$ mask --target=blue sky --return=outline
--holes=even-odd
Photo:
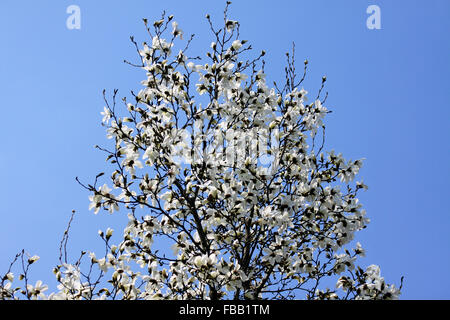
[[[412,1],[349,0],[343,1],[235,1],[230,10],[231,18],[240,21],[242,38],[250,40],[257,52],[266,49],[266,72],[272,80],[282,79],[285,55],[294,40],[299,70],[304,59],[309,59],[309,73],[304,85],[311,93],[316,93],[323,75],[327,76],[328,106],[333,112],[327,117],[327,149],[334,149],[350,159],[367,158],[360,175],[370,187],[360,198],[372,223],[356,236],[368,253],[361,265],[379,264],[386,280],[398,284],[401,276],[405,276],[402,299],[449,299],[450,274],[450,211],[447,205],[449,170],[450,68],[450,2],[446,0]],[[72,209],[77,211],[69,244],[72,252],[101,249],[101,243],[96,231],[111,226],[119,232],[126,219],[125,210],[111,216],[106,214],[95,215],[88,211],[88,193],[76,183],[75,177],[90,183],[97,173],[106,170],[103,154],[93,148],[94,144],[107,145],[100,114],[103,108],[102,90],[118,88],[122,96],[138,88],[144,73],[123,63],[123,59],[134,60],[137,54],[128,37],[133,34],[139,42],[147,40],[141,18],[156,20],[163,10],[173,14],[186,34],[196,33],[192,51],[201,54],[212,40],[204,15],[209,12],[215,21],[220,22],[224,1],[198,1],[37,1],[5,0],[0,2],[0,92],[2,100],[0,107],[2,144],[0,154],[0,274],[6,270],[15,253],[22,249],[42,257],[31,272],[33,280],[42,279],[54,285],[51,269],[57,263],[59,243]],[[73,3],[81,8],[81,30],[68,30],[66,8]],[[373,3],[381,8],[381,30],[368,30],[366,8]]]

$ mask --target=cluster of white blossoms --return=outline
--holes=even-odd
[[[146,73],[143,88],[119,110],[114,99],[106,105],[102,114],[108,137],[114,141],[113,150],[102,149],[116,169],[110,176],[110,183],[97,188],[97,177],[94,185],[85,186],[92,192],[90,208],[96,213],[103,209],[112,213],[123,207],[128,213],[128,224],[124,230],[122,242],[111,244],[113,230],[98,233],[104,241],[107,253],[100,257],[93,253],[83,255],[75,264],[63,263],[54,270],[59,285],[57,292],[44,296],[46,287],[40,282],[24,290],[12,287],[13,273],[6,274],[0,286],[0,298],[17,298],[21,293],[30,298],[67,299],[209,299],[232,298],[244,299],[287,298],[329,299],[391,299],[399,297],[399,288],[385,284],[377,266],[371,266],[365,271],[355,265],[357,257],[365,253],[358,242],[354,249],[348,249],[356,231],[364,229],[369,221],[356,196],[358,190],[367,188],[362,182],[351,184],[362,165],[362,160],[347,161],[339,154],[323,152],[324,118],[328,111],[320,97],[308,104],[307,94],[295,77],[294,60],[288,59],[285,86],[268,87],[264,73],[263,52],[254,59],[241,60],[252,47],[239,38],[239,22],[226,18],[224,27],[216,30],[207,15],[214,37],[206,62],[188,56],[188,45],[176,53],[175,42],[184,35],[176,22],[164,17],[151,26],[144,20],[152,40],[139,48],[140,66]],[[327,277],[336,277],[337,285],[333,288],[322,288],[321,280]],[[83,272],[81,261],[88,260],[89,267]]]

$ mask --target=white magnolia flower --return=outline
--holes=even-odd
[[[235,40],[234,42],[233,40],[232,47],[235,51],[239,50],[242,46],[242,42],[239,40]]]
[[[31,264],[32,264],[40,259],[40,257],[36,255],[33,256],[28,259],[28,263]]]
[[[111,118],[111,114],[108,108],[105,105],[103,113],[102,111],[101,114],[102,115],[103,115],[102,121],[103,123],[107,123]]]
[[[34,286],[30,284],[27,285],[27,290],[29,294],[30,294],[32,299],[35,299],[40,298],[45,299],[46,297],[44,293],[48,288],[48,286],[43,284],[41,280],[38,280]]]
[[[172,33],[174,36],[175,37],[180,37],[178,38],[183,39],[183,31],[178,27],[178,23],[174,21],[172,23],[172,29],[173,27]]]
[[[14,280],[14,276],[12,272],[8,272],[5,276],[8,281],[12,282]]]
[[[234,30],[234,29],[238,24],[238,22],[233,20],[227,20],[226,23],[226,28],[227,32],[230,32]]]

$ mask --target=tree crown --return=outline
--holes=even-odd
[[[223,26],[216,28],[207,14],[207,18],[214,39],[204,59],[189,56],[189,46],[194,37],[183,40],[184,33],[172,17],[164,15],[152,24],[143,19],[150,39],[141,46],[131,37],[139,57],[139,63],[126,62],[146,71],[142,90],[132,94],[131,102],[124,97],[120,109],[116,90],[109,101],[106,96],[102,122],[113,145],[112,149],[96,147],[106,153],[107,161],[115,166],[108,183],[98,186],[103,174],[97,175],[93,184],[81,184],[91,192],[90,207],[96,213],[103,209],[112,213],[122,207],[128,212],[129,223],[124,230],[122,242],[111,245],[112,228],[98,234],[105,241],[106,254],[100,257],[94,253],[89,253],[87,272],[80,267],[84,254],[74,263],[69,263],[61,252],[60,263],[54,270],[59,284],[57,292],[45,295],[46,286],[38,281],[34,286],[26,282],[24,289],[12,289],[13,275],[10,268],[0,283],[0,298],[17,298],[21,293],[28,298],[72,299],[232,299],[275,299],[298,298],[302,292],[309,299],[357,298],[364,299],[397,298],[401,290],[384,282],[378,266],[372,265],[365,270],[355,265],[356,259],[365,253],[359,242],[353,249],[347,248],[357,231],[365,228],[369,221],[357,197],[358,191],[367,187],[361,182],[353,182],[362,164],[362,160],[348,161],[340,154],[324,151],[325,131],[324,118],[329,112],[325,105],[327,94],[322,94],[326,80],[324,76],[317,97],[309,102],[308,93],[302,86],[309,62],[304,60],[302,76],[298,77],[295,67],[294,48],[287,56],[284,84],[266,84],[264,51],[250,59],[252,46],[240,38],[240,23],[228,18],[228,3],[224,12]],[[13,263],[22,260],[23,272],[21,278],[27,279],[27,269],[38,257],[28,258],[23,251]],[[325,278],[337,278],[336,288],[323,288]],[[172,251],[156,249],[154,243],[170,244]]]

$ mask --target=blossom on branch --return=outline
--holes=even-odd
[[[111,100],[106,98],[102,122],[112,143],[111,149],[98,148],[106,153],[107,161],[115,168],[109,178],[102,173],[97,176],[93,185],[82,185],[91,192],[89,209],[128,214],[128,222],[118,243],[113,244],[113,230],[98,232],[107,249],[103,257],[91,252],[86,271],[81,268],[85,251],[75,263],[63,263],[54,269],[59,284],[57,292],[45,296],[46,286],[39,282],[26,288],[28,296],[34,298],[65,299],[243,299],[397,299],[401,290],[384,282],[378,266],[371,265],[364,272],[357,264],[357,258],[366,253],[360,244],[352,245],[356,232],[365,228],[370,221],[357,197],[358,192],[368,188],[363,182],[353,182],[363,164],[362,160],[348,161],[340,154],[325,151],[325,118],[330,111],[325,106],[326,99],[321,94],[326,77],[316,98],[308,102],[308,93],[302,86],[307,67],[305,60],[303,77],[299,79],[295,71],[294,53],[287,55],[284,83],[267,84],[263,58],[265,51],[250,59],[251,45],[239,38],[239,22],[227,18],[227,5],[223,27],[217,29],[207,16],[214,37],[205,57],[190,57],[189,47],[192,37],[181,44],[183,33],[171,15],[156,21],[152,29],[144,19],[151,40],[140,46],[132,39],[138,50],[140,64],[133,64],[143,69],[146,75],[140,91],[132,94],[132,102],[123,97],[123,108],[118,105],[115,90]],[[11,274],[0,285],[0,298],[16,298],[19,293],[11,289]],[[336,286],[328,289],[322,281],[327,278],[335,279]],[[97,179],[108,179],[101,187],[97,187]]]

